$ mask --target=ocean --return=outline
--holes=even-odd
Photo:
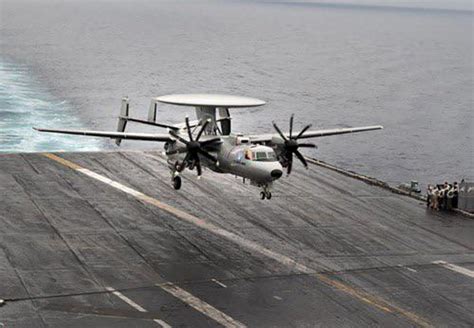
[[[65,151],[69,150],[86,151],[101,150],[102,141],[78,139],[71,136],[42,134],[37,132],[32,128],[48,125],[53,126],[59,126],[63,125],[68,128],[84,128],[83,124],[65,100],[56,99],[42,86],[36,83],[32,78],[28,68],[17,64],[0,61],[0,152],[4,153],[21,152]]]
[[[145,117],[151,97],[172,93],[223,93],[255,97],[268,101],[265,107],[232,111],[234,130],[251,133],[272,133],[272,120],[284,127],[294,112],[296,125],[302,127],[310,121],[315,129],[382,124],[386,128],[381,131],[313,139],[319,148],[306,154],[348,169],[379,178],[393,185],[412,180],[428,183],[466,179],[474,181],[473,132],[474,69],[473,50],[473,11],[469,6],[465,7],[434,6],[422,2],[413,7],[406,1],[403,6],[380,6],[377,2],[360,4],[317,2],[213,1],[119,1],[107,0],[91,1],[5,0],[0,2],[0,152],[117,150],[111,140],[38,134],[31,127],[71,128],[115,130],[121,97],[127,95],[131,100],[131,111],[134,116]],[[159,110],[159,121],[179,123],[193,110],[163,105]],[[162,149],[161,145],[124,141],[122,149]],[[130,126],[130,131],[152,132],[152,127]]]

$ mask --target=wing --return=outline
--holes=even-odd
[[[75,130],[52,129],[34,128],[36,130],[42,132],[46,132],[64,134],[77,135],[99,137],[104,137],[114,139],[123,139],[136,140],[153,141],[162,142],[173,141],[172,137],[168,134],[156,134],[134,133],[117,132],[101,131]]]
[[[311,131],[307,131],[297,139],[311,138],[322,137],[336,135],[369,131],[383,129],[383,126],[368,126],[366,127],[342,128],[331,129]],[[276,134],[254,135],[249,136],[251,143],[261,143],[270,142],[274,137],[281,138],[280,135],[275,133]],[[285,137],[289,138],[289,133],[285,133]]]

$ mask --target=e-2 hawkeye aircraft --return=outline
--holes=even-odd
[[[215,172],[232,174],[249,180],[250,184],[262,188],[261,199],[270,199],[273,182],[279,179],[283,174],[283,167],[291,174],[294,154],[307,169],[308,165],[299,148],[316,148],[316,144],[299,142],[304,139],[382,129],[382,126],[373,126],[331,129],[311,131],[311,123],[297,133],[293,129],[293,114],[290,119],[289,132],[282,132],[274,121],[273,126],[277,133],[258,135],[247,135],[231,132],[231,123],[230,108],[247,108],[265,105],[264,101],[253,98],[212,94],[177,94],[163,96],[152,99],[147,120],[138,119],[129,116],[129,98],[123,98],[120,113],[117,132],[71,130],[36,128],[37,131],[67,134],[111,138],[116,140],[116,144],[120,145],[122,139],[164,142],[164,148],[171,174],[172,185],[177,191],[181,186],[181,172],[187,168],[196,171],[199,179],[202,173],[202,165]],[[174,125],[156,122],[158,103],[195,107],[197,120],[191,122],[187,116],[184,124]],[[141,123],[168,129],[167,134],[124,133],[127,122]]]

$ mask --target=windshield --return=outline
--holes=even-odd
[[[253,157],[254,161],[276,161],[276,157],[274,152],[272,151],[267,152],[265,151],[258,151],[253,153]]]

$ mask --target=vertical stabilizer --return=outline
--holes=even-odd
[[[222,135],[229,135],[231,132],[231,119],[229,111],[229,110],[230,109],[221,107],[219,110],[220,123]]]
[[[127,121],[127,119],[129,115],[129,101],[128,97],[123,97],[122,100],[121,106],[119,119],[118,121],[117,132],[124,132],[126,127]],[[122,139],[116,139],[115,143],[119,146],[121,143]]]
[[[195,107],[196,115],[198,120],[202,122],[206,120],[210,119],[210,124],[207,125],[205,132],[205,134],[210,135],[215,135],[216,133],[216,108],[214,107],[206,106],[202,106],[200,107]]]
[[[156,122],[157,110],[157,101],[153,99],[151,101],[148,113],[148,121],[151,122],[155,123]]]

